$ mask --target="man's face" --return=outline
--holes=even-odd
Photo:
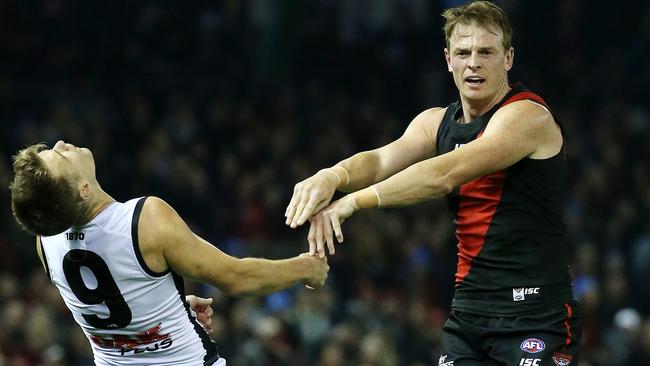
[[[445,48],[445,56],[449,70],[453,75],[454,81],[462,97],[470,101],[481,101],[492,100],[504,87],[507,82],[507,72],[511,69],[514,57],[514,49],[505,50],[502,44],[502,34],[476,25],[466,25],[458,24],[454,30],[449,40],[449,49]]]
[[[42,150],[39,154],[52,174],[57,177],[63,176],[67,176],[71,178],[75,181],[83,180],[95,182],[95,165],[93,156],[90,150],[86,148],[80,148],[68,143],[59,140],[52,149],[46,150]]]

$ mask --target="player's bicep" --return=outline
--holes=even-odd
[[[145,203],[141,216],[141,220],[145,221],[146,228],[140,241],[151,250],[155,251],[173,271],[185,277],[213,284],[219,287],[226,287],[230,285],[229,277],[236,259],[227,255],[211,244],[195,235],[175,210],[161,199],[154,197],[149,197]]]
[[[382,179],[394,174],[419,161],[429,158],[435,154],[436,148],[436,137],[438,128],[446,110],[442,108],[431,108],[421,113],[413,119],[401,137],[387,145],[373,151],[378,155],[381,169],[384,173]]]

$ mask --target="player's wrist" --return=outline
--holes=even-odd
[[[341,184],[341,179],[339,175],[333,170],[330,168],[324,168],[326,169],[321,169],[318,173],[323,175],[324,179],[325,179],[333,184],[335,189],[337,189]]]
[[[350,181],[350,175],[348,171],[345,167],[339,165],[335,165],[328,169],[330,169],[334,171],[340,179],[340,185],[336,188],[343,188],[349,185]]]
[[[336,177],[336,189],[346,187],[349,183],[350,179],[349,172],[344,167],[337,165],[331,167],[323,169],[319,171],[324,173],[332,178]]]
[[[316,263],[314,263],[316,257],[308,254],[303,254],[296,258],[299,262],[300,270],[296,272],[300,274],[299,277],[299,281],[303,282],[303,283],[307,284],[312,282],[316,276]]]
[[[381,198],[379,193],[374,185],[353,193],[349,195],[353,201],[354,205],[356,211],[367,208],[377,208],[381,206]]]

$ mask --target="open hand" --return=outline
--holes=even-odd
[[[327,206],[330,202],[339,183],[339,179],[335,173],[323,169],[314,175],[296,184],[293,193],[291,200],[285,211],[286,224],[293,228],[300,226],[306,222],[309,217]]]
[[[312,256],[316,254],[321,257],[325,256],[324,246],[326,242],[330,254],[335,254],[334,239],[335,235],[338,242],[342,243],[344,239],[341,227],[341,224],[357,210],[357,207],[354,198],[350,195],[348,195],[334,202],[310,219],[310,228],[308,236],[309,246],[309,252]]]

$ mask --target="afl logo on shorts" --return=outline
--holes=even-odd
[[[530,353],[538,353],[544,350],[545,348],[545,344],[542,340],[535,338],[528,338],[521,343],[520,348],[522,351]]]

